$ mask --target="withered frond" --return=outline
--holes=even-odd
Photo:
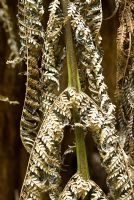
[[[42,44],[42,38],[44,34],[43,29],[43,27],[41,23],[41,19],[44,12],[42,0],[25,0],[19,0],[18,5],[18,17],[19,31],[21,46],[20,53],[23,58],[27,60],[27,57],[29,54],[35,56],[35,54],[38,58],[39,54],[39,48],[41,48]],[[37,56],[36,54],[37,52]]]
[[[107,179],[108,185],[110,189],[110,196],[112,197],[113,195],[114,199],[122,199],[124,195],[132,200],[133,198],[133,186],[131,173],[129,169],[129,162],[128,158],[122,148],[120,147],[119,142],[119,138],[116,133],[115,126],[115,117],[113,114],[114,110],[114,106],[110,103],[108,109],[107,114],[103,112],[103,110],[96,105],[89,97],[83,94],[84,98],[82,100],[80,113],[81,115],[81,119],[83,126],[88,127],[91,129],[93,138],[97,145],[100,155],[102,162],[102,164],[106,171],[107,175]]]
[[[68,14],[71,24],[75,43],[79,50],[76,49],[76,53],[79,58],[79,70],[81,70],[81,66],[87,77],[89,90],[89,96],[83,92],[77,93],[74,88],[68,88],[56,98],[60,86],[59,81],[59,77],[61,70],[58,59],[59,49],[63,52],[60,43],[61,30],[63,25],[63,18],[59,0],[53,0],[49,7],[50,12],[45,36],[43,35],[44,44],[42,52],[43,52],[41,67],[41,78],[39,81],[38,66],[38,59],[34,55],[35,51],[37,55],[40,51],[41,44],[37,42],[32,34],[32,42],[27,42],[28,46],[24,45],[22,49],[26,46],[27,52],[26,58],[29,64],[28,67],[27,94],[23,111],[22,120],[23,125],[22,138],[27,149],[31,152],[27,171],[21,193],[20,200],[24,199],[39,200],[42,192],[49,192],[50,199],[54,200],[59,199],[85,199],[89,191],[90,199],[106,199],[104,193],[90,180],[84,181],[81,176],[77,174],[73,176],[61,194],[61,179],[60,172],[62,164],[61,152],[60,151],[64,133],[64,127],[69,124],[72,124],[72,111],[74,106],[78,109],[80,118],[80,123],[74,123],[73,126],[82,126],[84,130],[89,127],[100,154],[102,164],[107,174],[107,181],[110,193],[109,194],[110,199],[124,200],[125,199],[133,200],[133,186],[128,157],[122,148],[119,143],[119,137],[115,128],[115,107],[111,102],[107,92],[107,87],[105,83],[101,65],[102,59],[102,54],[100,48],[101,38],[99,34],[102,21],[102,6],[100,0],[85,1],[83,2],[78,0],[69,2],[68,9]],[[124,56],[127,57],[126,74],[128,78],[128,82],[124,86],[123,97],[121,108],[125,117],[122,121],[129,118],[127,126],[129,132],[133,130],[133,98],[133,69],[129,70],[128,63],[131,67],[133,59],[130,61],[130,55],[132,58],[132,52],[128,47],[124,52]],[[124,37],[132,36],[131,16],[129,19],[124,18],[126,30],[121,31]],[[40,119],[39,110],[43,110],[44,118],[39,130],[39,125]],[[122,46],[120,50],[123,56],[122,48],[124,48],[124,43],[130,44],[130,40],[125,41],[122,35]],[[31,3],[34,11],[34,1],[26,0]],[[35,50],[32,55],[32,49],[35,44]],[[127,3],[124,8],[125,14]],[[82,81],[82,74],[79,80]],[[35,26],[34,21],[31,26]],[[42,91],[40,94],[40,84]],[[42,102],[40,105],[39,97]],[[80,4],[83,7],[79,8]],[[127,34],[128,29],[130,34]],[[130,11],[133,9],[129,7]]]
[[[118,118],[119,130],[120,140],[124,149],[127,154],[127,155],[131,157],[131,159],[134,159],[133,154],[134,151],[132,147],[133,145],[133,140],[134,136],[133,134],[134,120],[133,95],[134,75],[133,63],[134,57],[134,47],[133,49],[134,41],[134,33],[133,35],[134,27],[134,18],[133,14],[134,10],[134,1],[128,1],[130,0],[125,1],[121,1],[120,3],[119,12],[120,16],[119,18],[120,24],[119,29],[120,30],[123,25],[125,26],[125,30],[124,35],[125,36],[121,37],[120,32],[118,31],[117,39],[119,36],[122,40],[122,45],[118,40],[117,42],[117,46],[121,49],[117,49],[117,94],[118,92],[117,99],[119,107],[117,111],[118,113]],[[121,44],[121,48],[120,48],[120,44]]]
[[[30,152],[34,142],[37,132],[38,132],[41,120],[40,111],[39,112],[40,106],[40,99],[41,89],[40,80],[39,63],[39,59],[41,59],[41,54],[43,43],[43,38],[44,32],[43,27],[41,23],[42,16],[44,11],[43,6],[42,0],[32,1],[28,0],[24,1],[25,0],[20,0],[18,4],[18,16],[19,30],[21,45],[20,54],[21,56],[24,60],[27,66],[27,74],[26,92],[23,110],[21,120],[21,134],[21,138],[24,145],[27,151]]]
[[[47,24],[47,28],[44,40],[43,52],[42,59],[42,67],[41,82],[43,90],[42,95],[42,105],[43,113],[46,114],[48,109],[55,99],[60,86],[59,84],[59,80],[61,68],[60,62],[61,58],[60,59],[59,55],[62,55],[63,51],[59,43],[63,21],[62,19],[62,15],[60,7],[60,2],[57,0],[55,0],[50,4],[49,9],[50,12],[49,19]]]
[[[125,153],[122,153],[123,150],[120,147],[118,143],[118,136],[116,135],[116,131],[114,126],[115,122],[115,115],[114,117],[115,107],[111,102],[108,96],[107,91],[107,86],[105,85],[104,78],[102,72],[102,68],[101,64],[102,58],[101,52],[98,45],[101,42],[99,37],[97,42],[94,39],[94,31],[88,26],[86,24],[85,20],[76,7],[75,3],[70,3],[69,13],[73,20],[71,20],[76,42],[82,46],[84,50],[82,53],[82,63],[85,67],[86,71],[88,77],[89,89],[91,95],[91,99],[96,103],[98,107],[95,106],[95,104],[86,109],[85,113],[82,113],[82,118],[89,126],[95,134],[92,135],[98,147],[102,161],[108,176],[107,178],[110,189],[111,196],[113,195],[115,199],[123,198],[123,195],[128,196],[133,200],[133,189],[131,177],[129,173],[129,168],[126,160]],[[118,160],[119,165],[114,161]],[[101,16],[100,18],[100,25],[101,23]],[[89,16],[92,18],[92,15]]]
[[[108,184],[110,188],[110,195],[117,199],[121,199],[125,195],[130,197],[128,198],[133,199],[133,193],[131,177],[129,173],[127,161],[125,154],[118,144],[118,138],[115,132],[113,111],[113,105],[109,106],[107,116],[102,111],[95,102],[84,93],[77,93],[73,88],[69,88],[63,92],[54,103],[48,113],[49,113],[46,118],[42,124],[38,135],[35,142],[30,158],[28,170],[26,176],[23,187],[21,195],[21,199],[26,199],[25,193],[28,195],[27,198],[34,194],[34,192],[40,196],[40,192],[49,191],[51,199],[57,199],[58,191],[60,187],[60,171],[61,165],[60,150],[60,146],[63,136],[64,127],[70,122],[72,115],[71,111],[74,105],[78,108],[81,118],[81,122],[80,126],[89,127],[92,131],[94,140],[97,144],[98,149],[101,157],[103,166],[104,166],[108,176],[107,178]]]
[[[98,21],[96,21],[97,26],[96,29],[93,29],[86,25],[85,20],[83,17],[76,8],[76,7],[72,2],[70,6],[74,8],[69,8],[69,14],[72,18],[71,23],[72,21],[72,27],[74,31],[75,37],[76,42],[79,44],[82,49],[79,55],[81,60],[81,66],[82,64],[85,68],[87,76],[89,87],[88,86],[90,93],[91,97],[98,105],[99,107],[99,104],[102,110],[103,108],[103,112],[107,112],[110,101],[110,100],[107,94],[107,87],[104,82],[104,77],[102,73],[102,68],[101,64],[102,60],[102,57],[100,49],[98,45],[99,44],[101,40],[100,36],[98,37],[94,40],[95,30],[98,31],[98,25],[101,26],[102,16],[101,11],[101,9],[99,15],[97,12],[96,14],[98,17]],[[92,18],[92,15],[89,17]]]
[[[87,181],[82,178],[80,174],[77,174],[73,175],[65,187],[63,191],[60,195],[58,199],[59,200],[66,200],[70,199],[71,200],[86,199],[86,198],[88,195],[89,192],[90,194],[88,198],[88,199],[90,198],[92,200],[105,200],[107,199],[105,195],[101,189],[91,180],[90,179],[88,180]]]
[[[131,56],[132,37],[132,36],[134,28],[133,9],[134,10],[133,6],[132,6],[134,3],[133,1],[125,0],[127,1],[120,1],[119,12],[119,19],[120,23],[117,34],[117,53],[119,73],[120,73],[122,67],[123,69],[123,76],[125,75],[127,67],[128,67],[128,63],[129,59]],[[126,60],[126,66],[123,67],[124,63],[124,60]],[[117,81],[119,81],[118,78],[118,76],[117,77]],[[118,75],[120,74],[116,74]]]
[[[40,106],[40,101],[39,96],[41,92],[41,88],[39,84],[39,72],[37,60],[33,57],[28,57],[27,60],[28,58],[27,74],[26,93],[23,109],[22,116],[21,115],[20,132],[22,141],[27,151],[30,152],[32,147],[37,133],[39,129],[39,126],[41,122],[40,111],[39,112]]]
[[[61,94],[51,107],[51,108],[48,112],[48,113],[41,126],[38,134],[35,141],[30,157],[29,164],[26,175],[23,185],[21,194],[20,199],[29,199],[27,198],[35,199],[32,197],[37,196],[36,200],[41,198],[40,197],[41,192],[45,191],[49,191],[50,193],[50,198],[52,199],[57,198],[54,196],[58,196],[60,183],[60,172],[61,166],[60,145],[63,138],[63,136],[64,126],[69,123],[69,121],[71,118],[70,106],[69,105],[70,103],[67,94],[69,93],[66,91],[62,94]]]
[[[94,34],[94,37],[97,37],[100,30],[101,25],[102,21],[102,5],[100,0],[93,1],[95,0],[87,1],[83,1],[77,0],[75,1],[70,3],[69,7],[68,9],[70,14],[73,13],[77,12],[80,13],[81,17],[83,17],[85,21],[85,23],[91,30]],[[80,21],[80,18],[79,19]]]
[[[34,194],[39,197],[36,199],[40,199],[40,193],[44,191],[49,191],[51,200],[58,196],[58,191],[60,187],[60,174],[61,164],[60,145],[62,141],[63,137],[64,127],[71,122],[72,114],[72,107],[75,105],[79,110],[80,108],[80,113],[85,112],[88,106],[92,105],[92,101],[86,94],[82,93],[78,93],[72,88],[68,88],[55,100],[41,126],[38,134],[35,141],[30,157],[29,164],[24,182],[22,189],[21,195],[20,199],[27,199],[34,196]]]
[[[121,25],[120,23],[120,27],[118,29],[117,42],[118,54],[121,53],[119,54],[123,53],[124,42],[126,37],[127,27],[125,22],[123,21]]]

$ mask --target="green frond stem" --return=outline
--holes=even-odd
[[[80,117],[78,111],[76,107],[74,107],[73,110],[73,118],[75,126],[74,128],[76,144],[77,163],[77,173],[78,173],[82,176],[84,180],[88,180],[89,179],[89,175],[88,164],[86,151],[85,140],[85,136],[84,132],[83,127],[80,123]]]
[[[67,5],[68,7],[68,0],[61,0],[62,7],[65,20],[65,34],[66,52],[67,61],[68,77],[68,87],[72,87],[76,89],[77,92],[80,92],[81,90],[80,80],[79,75],[76,57],[73,43],[73,39],[71,25],[68,16]],[[88,165],[86,151],[85,142],[85,138],[83,128],[80,123],[80,117],[76,107],[74,105],[73,112],[73,119],[75,127],[74,129],[75,135],[76,145],[77,163],[77,172],[86,180],[88,180],[89,176]]]
[[[70,87],[74,87],[78,93],[81,89],[79,75],[77,64],[75,53],[73,42],[72,32],[71,25],[69,20],[67,8],[68,4],[68,1],[66,0],[61,0],[63,11],[64,16],[65,20],[65,36],[66,48],[67,60],[68,76],[68,86]]]

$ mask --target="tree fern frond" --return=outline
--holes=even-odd
[[[75,5],[74,9],[76,9],[84,19],[86,24],[92,31],[93,33],[94,31],[94,36],[95,38],[98,34],[99,33],[102,21],[102,7],[101,2],[100,0],[94,1],[95,0],[88,1],[84,1],[76,0],[73,2]],[[72,2],[70,5],[71,5],[72,7],[73,6]],[[69,10],[70,8],[70,7],[69,5]]]
[[[85,15],[83,16],[85,20],[86,24],[90,29],[91,30],[93,35],[91,36],[94,38],[98,37],[99,35],[100,30],[102,22],[102,7],[101,0],[96,0],[98,1],[85,1]],[[82,12],[81,13],[82,15]]]
[[[115,127],[115,107],[111,102],[107,92],[107,87],[105,83],[101,65],[102,59],[102,54],[100,48],[101,38],[99,34],[102,21],[102,7],[101,0],[80,2],[78,0],[70,2],[68,6],[68,15],[66,20],[70,20],[72,28],[74,40],[76,43],[76,47],[80,47],[76,54],[79,59],[79,70],[81,70],[81,64],[83,72],[87,75],[89,90],[89,96],[82,92],[76,92],[75,88],[68,88],[56,98],[58,90],[60,86],[59,81],[59,77],[61,70],[58,60],[59,48],[63,49],[60,45],[60,39],[63,22],[63,18],[59,0],[53,0],[49,7],[50,13],[46,33],[43,37],[44,41],[43,53],[41,67],[41,79],[39,83],[42,87],[42,91],[40,96],[37,80],[38,72],[34,69],[35,76],[29,77],[28,84],[33,90],[27,89],[27,94],[32,95],[35,93],[41,97],[42,104],[38,104],[38,98],[34,98],[34,102],[27,98],[25,102],[26,109],[23,112],[25,118],[22,121],[27,130],[36,130],[36,122],[40,121],[40,117],[36,111],[42,110],[44,114],[44,119],[37,136],[35,134],[27,137],[27,133],[23,135],[24,143],[30,145],[29,152],[32,147],[28,168],[20,196],[20,200],[27,199],[33,199],[40,200],[42,192],[49,192],[49,196],[51,200],[64,199],[73,199],[86,198],[89,191],[90,199],[107,199],[102,192],[91,180],[85,181],[78,174],[74,175],[60,195],[61,187],[61,179],[60,172],[62,163],[61,152],[61,143],[63,139],[65,125],[69,125],[82,127],[85,131],[89,127],[96,144],[104,167],[107,174],[107,181],[110,191],[109,198],[122,200],[128,197],[133,200],[133,185],[129,166],[130,164],[127,156],[119,143],[119,139]],[[131,97],[133,94],[133,77],[132,79],[133,69],[129,70],[128,66],[131,65],[132,60],[129,59],[127,63],[127,69],[125,74],[128,79],[124,85],[123,97],[121,111],[124,115],[122,122],[129,120],[128,128],[133,129],[133,120],[132,116],[133,106],[133,101]],[[80,123],[73,122],[73,107],[77,108],[80,119]],[[36,53],[40,51],[40,47],[33,42],[35,38],[29,41],[29,50],[34,43]],[[125,48],[124,55],[132,56],[129,48]],[[34,64],[29,66],[32,73],[32,66],[37,66],[38,60],[35,59]],[[33,61],[33,56],[26,57],[29,61]],[[128,41],[122,40],[122,48]],[[128,26],[125,18],[126,28],[127,32]],[[80,10],[79,5],[83,5]],[[125,92],[126,89],[129,93]],[[31,112],[31,110],[36,112]]]
[[[103,165],[104,166],[108,176],[107,181],[108,179],[108,184],[111,190],[111,195],[114,195],[114,198],[118,199],[122,195],[125,193],[130,195],[131,199],[133,199],[133,195],[132,182],[129,172],[129,168],[126,169],[126,165],[125,158],[123,153],[121,153],[122,149],[118,145],[117,137],[114,125],[115,121],[114,113],[115,109],[111,103],[107,93],[107,88],[104,82],[104,78],[102,74],[102,69],[101,64],[102,58],[100,50],[97,43],[93,39],[93,34],[91,28],[87,27],[83,18],[76,8],[73,3],[73,11],[69,12],[72,18],[72,26],[75,34],[75,38],[77,42],[85,48],[85,50],[82,54],[83,62],[85,64],[87,75],[88,75],[89,89],[91,92],[91,98],[95,101],[99,108],[101,112],[101,114],[96,106],[90,107],[90,109],[86,108],[85,113],[82,114],[82,116],[86,116],[82,119],[90,126],[91,130],[96,132],[99,134],[93,134],[94,139],[99,149],[100,155],[102,159]],[[116,155],[116,159],[120,161],[120,165],[118,166],[116,163],[115,167],[113,164],[114,162],[112,159],[114,155]],[[124,179],[120,179],[120,184],[118,181],[119,176],[124,177]],[[117,170],[122,163],[122,167],[121,171]],[[114,168],[112,172],[109,172],[113,165]],[[114,190],[112,187],[113,183],[115,185]],[[115,173],[115,176],[111,176]],[[128,183],[126,188],[126,182]],[[125,178],[125,183],[124,181]]]
[[[37,2],[34,0],[31,1],[27,0],[19,0],[18,5],[18,14],[19,32],[20,37],[21,45],[20,53],[24,59],[27,59],[27,53],[30,53],[30,57],[33,54],[35,56],[37,50],[38,53],[36,54],[39,54],[39,49],[42,45],[42,38],[44,34],[43,31],[43,27],[41,23],[41,19],[44,12],[42,1],[43,0],[37,0]]]
[[[118,144],[118,138],[115,133],[115,129],[113,121],[114,120],[112,104],[110,105],[107,114],[107,118],[105,115],[95,102],[84,93],[76,93],[74,89],[69,88],[64,91],[54,103],[51,108],[48,115],[44,121],[41,127],[38,135],[35,142],[31,155],[28,169],[21,194],[21,198],[24,199],[24,194],[25,192],[28,196],[33,194],[35,189],[38,194],[44,190],[50,190],[50,196],[52,199],[57,198],[55,193],[59,194],[58,193],[60,176],[58,175],[60,171],[60,164],[57,168],[54,164],[48,163],[52,161],[51,160],[55,163],[60,163],[59,153],[60,144],[62,140],[64,127],[66,125],[70,122],[72,114],[71,115],[71,110],[74,105],[79,109],[81,120],[81,124],[84,128],[88,127],[92,130],[94,139],[97,144],[103,164],[108,175],[107,179],[111,194],[117,199],[122,195],[129,195],[133,200],[133,194],[131,178],[129,172],[126,159],[125,154]],[[41,170],[44,175],[39,175]],[[41,177],[44,177],[42,182],[40,181]],[[52,160],[56,158],[57,161]],[[34,190],[32,183],[34,183]],[[51,158],[48,160],[47,158]],[[41,185],[43,185],[43,189]]]
[[[127,29],[126,24],[127,23],[123,22],[122,23],[118,29],[117,39],[117,43],[118,53],[122,52],[123,50],[124,42],[126,37],[126,33]]]
[[[126,20],[126,24],[128,32],[129,32],[133,33],[134,27],[133,22],[134,18],[133,20],[133,15],[131,10],[131,6],[128,6],[128,7],[125,13],[125,16],[124,16]]]
[[[63,51],[62,48],[59,52],[60,47],[61,49],[59,42],[61,34],[61,31],[63,23],[61,11],[60,6],[60,2],[57,0],[55,0],[50,4],[49,9],[50,13],[49,18],[47,25],[46,36],[45,34],[43,51],[42,60],[42,68],[41,83],[43,86],[42,99],[43,103],[42,104],[42,108],[44,113],[47,113],[48,107],[49,109],[48,105],[52,104],[55,99],[60,86],[59,84],[59,80],[62,64],[60,63],[62,63],[61,59],[58,54],[62,55]]]
[[[44,191],[50,191],[50,198],[54,199],[54,197],[58,196],[58,192],[60,185],[60,172],[61,166],[60,149],[60,145],[62,141],[63,137],[64,127],[71,122],[72,114],[72,107],[75,105],[81,110],[80,113],[85,111],[88,102],[88,107],[92,103],[91,99],[83,93],[78,93],[72,88],[68,88],[56,99],[48,112],[46,117],[43,122],[41,126],[38,134],[35,141],[30,157],[28,169],[26,175],[22,189],[20,199],[27,199],[33,196],[35,192],[40,200],[40,193]],[[93,124],[93,119],[92,122]]]
[[[115,130],[114,123],[114,117],[109,106],[108,116],[106,117],[100,109],[100,113],[97,108],[97,107],[89,104],[90,108],[85,109],[85,110],[81,115],[86,117],[82,117],[82,121],[88,126],[89,124],[89,126],[92,131],[93,138],[96,143],[102,160],[102,164],[106,171],[107,175],[107,179],[108,185],[110,189],[110,196],[114,196],[114,199],[120,199],[120,196],[125,195],[130,197],[130,199],[133,199],[133,186],[130,172],[129,167],[129,163],[128,159],[123,150],[119,145],[118,142],[118,137]],[[111,105],[113,108],[112,104]]]
[[[78,9],[73,9],[77,12],[75,14],[73,11],[72,16],[72,26],[74,30],[75,36],[75,38],[78,44],[79,44],[83,47],[84,51],[82,52],[81,59],[81,64],[84,64],[87,75],[87,77],[89,85],[89,91],[91,91],[91,96],[96,102],[96,100],[99,101],[98,104],[100,104],[101,108],[103,108],[104,112],[107,112],[106,106],[107,107],[109,103],[109,99],[108,95],[105,95],[107,87],[106,86],[103,81],[104,77],[103,78],[102,71],[101,62],[102,60],[101,53],[98,47],[98,42],[100,42],[100,38],[99,37],[95,43],[93,39],[93,34],[89,27],[85,24],[85,22],[83,18],[77,10]],[[101,22],[101,17],[100,19],[100,24]],[[76,6],[74,5],[73,5],[74,7]]]
[[[128,0],[126,1],[120,1],[119,12],[119,17],[120,25],[118,29],[117,36],[117,44],[118,52],[117,50],[118,64],[119,65],[118,68],[119,68],[118,71],[121,71],[121,67],[122,69],[124,64],[123,62],[126,58],[127,56],[126,66],[124,68],[124,74],[122,75],[125,75],[125,72],[128,65],[128,63],[130,56],[131,49],[132,35],[134,27],[133,22],[133,8],[131,4],[133,4],[133,2],[131,2]],[[121,53],[121,52],[123,52],[123,57]],[[118,80],[118,77],[117,78]]]
[[[39,85],[39,73],[38,64],[35,58],[33,57],[29,57],[28,60],[28,78],[27,80],[26,95],[23,110],[21,120],[21,125],[20,129],[21,137],[23,143],[27,151],[30,152],[34,142],[34,140],[38,131],[40,122],[40,110],[39,112],[40,104],[39,95],[41,91],[39,90],[41,89]]]
[[[57,100],[55,100],[41,126],[38,134],[36,138],[34,146],[30,156],[29,164],[27,173],[23,185],[21,194],[20,199],[25,199],[32,198],[37,195],[39,197],[36,199],[40,199],[40,193],[44,191],[48,191],[50,192],[50,196],[53,200],[54,196],[58,196],[58,193],[60,181],[60,172],[61,166],[60,149],[60,145],[63,138],[63,136],[64,126],[69,123],[68,122],[71,118],[71,114],[70,110],[69,101],[67,94],[66,95],[67,91],[64,91],[66,92],[59,96]]]
[[[27,1],[21,0],[20,0],[18,4],[18,16],[19,30],[21,45],[20,52],[21,56],[24,60],[27,66],[27,74],[26,93],[23,110],[21,120],[21,128],[20,132],[22,141],[27,151],[30,152],[40,125],[41,114],[40,111],[40,99],[41,87],[40,83],[39,60],[41,57],[42,44],[44,32],[43,31],[43,27],[41,23],[41,19],[44,11],[43,7],[42,0],[36,0],[38,1],[32,0],[33,1],[25,0]]]
[[[123,147],[128,156],[132,157],[133,153],[133,148],[130,148],[134,145],[130,143],[133,141],[133,112],[133,104],[131,100],[133,95],[132,94],[133,87],[134,81],[133,59],[134,55],[133,43],[134,39],[133,33],[134,29],[134,25],[133,23],[134,19],[133,15],[134,7],[134,2],[132,1],[126,0],[128,1],[121,1],[120,4],[119,11],[120,15],[119,19],[120,23],[119,30],[122,25],[122,23],[125,23],[126,28],[126,32],[124,40],[123,38],[122,55],[119,50],[117,60],[117,83],[118,101],[119,109],[117,110],[118,114],[118,118],[119,130],[120,141],[121,140],[123,144]],[[119,74],[122,74],[121,80]]]
[[[89,198],[92,200],[105,200],[107,199],[102,190],[92,181],[90,179],[86,181],[80,176],[82,175],[76,174],[74,175],[73,175],[69,181],[60,195],[58,199],[61,200],[66,200],[71,199],[69,200],[80,199],[86,199],[86,196],[87,198],[89,191],[90,193]]]

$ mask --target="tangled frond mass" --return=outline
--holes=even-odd
[[[23,9],[26,7],[25,16],[22,23],[26,26],[31,22],[31,27],[26,30],[21,26],[25,31],[21,32],[26,35],[20,35],[23,40],[21,51],[26,59],[27,64],[27,93],[23,110],[22,125],[22,139],[25,146],[30,145],[31,152],[28,166],[20,197],[20,199],[40,199],[43,192],[49,192],[50,199],[84,199],[89,192],[90,199],[104,199],[108,198],[117,199],[133,199],[133,184],[130,170],[129,169],[129,160],[124,150],[119,143],[119,136],[115,128],[115,108],[110,99],[107,92],[107,87],[104,81],[102,70],[102,53],[100,45],[101,41],[100,31],[103,18],[102,15],[102,4],[100,0],[92,1],[64,1],[54,0],[49,7],[49,17],[46,30],[43,36],[43,47],[39,43],[42,31],[43,30],[40,19],[40,13],[38,9],[41,2],[36,3],[33,1],[29,3],[20,2],[19,12]],[[83,130],[90,128],[93,138],[97,146],[102,162],[107,174],[107,181],[109,189],[108,197],[106,197],[96,184],[92,180],[87,181],[82,178],[82,174],[73,176],[65,188],[62,193],[61,178],[61,170],[62,166],[61,153],[61,145],[64,135],[64,130],[67,125],[79,128]],[[119,49],[118,62],[122,61],[121,57],[124,51],[127,58],[127,62],[124,68],[128,74],[127,81],[131,87],[123,86],[128,92],[124,91],[123,101],[121,105],[124,109],[125,115],[129,117],[128,123],[125,128],[132,131],[133,121],[133,107],[131,103],[132,89],[133,83],[132,79],[133,69],[126,70],[130,62],[132,37],[133,26],[132,21],[132,11],[133,7],[128,2],[124,4],[124,9],[120,15],[121,17],[117,40]],[[59,79],[61,67],[63,67],[64,59],[60,58],[60,65],[59,62],[59,54],[62,58],[63,51],[67,60],[68,69],[72,70],[72,78],[76,79],[72,69],[70,58],[73,60],[75,56],[70,54],[75,54],[68,51],[74,48],[71,42],[71,36],[74,42],[76,57],[76,61],[78,57],[78,70],[83,70],[79,78],[80,84],[83,80],[84,75],[88,82],[88,94],[76,90],[75,86],[71,85],[64,91],[59,96],[55,89],[60,90],[60,83]],[[33,84],[35,80],[31,80],[36,76],[32,76],[33,72],[36,68],[38,62],[36,55],[40,56],[39,52],[42,47],[41,78],[37,77],[40,81]],[[60,38],[63,33],[61,29],[65,27],[66,32],[65,49],[60,44]],[[34,98],[38,98],[43,100],[41,104],[28,98],[32,97],[28,92],[33,87]],[[41,122],[38,111],[40,104],[40,110],[43,110],[43,120],[39,129],[35,122]],[[26,14],[34,11],[34,20],[32,15],[30,21]],[[129,41],[128,49],[124,50],[124,43]],[[40,87],[42,91],[39,97],[37,87]],[[67,40],[70,43],[71,47],[68,48]],[[34,135],[35,129],[39,133]],[[120,10],[123,5],[120,1]],[[75,112],[77,112],[77,117],[75,118]],[[21,18],[19,18],[20,23],[22,24]],[[132,136],[131,131],[128,135]],[[32,32],[31,29],[37,30]],[[29,61],[35,60],[34,63]],[[84,87],[80,88],[85,91]],[[31,127],[35,124],[34,129]],[[32,106],[28,105],[28,101]],[[26,123],[28,128],[25,128]],[[118,70],[122,69],[120,66]],[[31,74],[29,72],[31,67]],[[38,24],[34,23],[38,21]],[[128,107],[130,108],[128,113]]]
[[[89,180],[85,181],[80,175],[76,174],[69,180],[69,181],[62,193],[60,195],[59,200],[66,199],[78,199],[83,198],[81,199],[90,198],[92,200],[96,200],[100,199],[101,200],[105,200],[107,199],[103,192],[101,190],[93,181]],[[89,195],[88,194],[90,191],[90,195]]]
[[[104,0],[53,0],[49,1],[41,0],[18,0],[18,15],[17,13],[20,42],[20,51],[18,49],[6,0],[0,0],[0,17],[5,31],[8,36],[8,43],[10,50],[8,61],[12,66],[16,66],[17,62],[26,68],[26,88],[23,108],[20,123],[20,136],[25,149],[29,154],[29,160],[24,180],[20,194],[20,200],[42,200],[44,194],[48,194],[50,200],[134,200],[134,102],[134,0],[123,0],[113,1],[114,9],[111,15],[105,19],[103,15]],[[116,108],[108,94],[108,87],[105,82],[102,68],[103,55],[101,30],[103,22],[111,19],[117,15],[119,22],[116,39],[117,45],[116,70]],[[87,155],[88,147],[85,142],[87,135],[92,141],[96,149],[102,167],[106,174],[106,191],[93,179],[91,165],[89,168],[90,159]],[[71,150],[65,150],[65,154],[61,149],[67,133],[72,137],[76,155],[77,165],[75,174],[71,175],[65,183],[63,179],[64,159]],[[1,101],[7,101],[12,104],[17,102],[10,101],[8,97],[0,95]]]

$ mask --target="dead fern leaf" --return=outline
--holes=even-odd
[[[123,52],[124,42],[126,38],[127,27],[125,22],[121,22],[123,23],[119,25],[121,26],[118,28],[117,41],[117,50],[118,54],[121,54],[119,53],[122,52]],[[120,56],[118,55],[118,57]]]
[[[61,71],[62,65],[61,67],[60,62],[62,58],[59,58],[59,55],[57,57],[57,54],[61,54],[62,53],[58,50],[61,48],[59,44],[59,40],[61,35],[61,31],[63,23],[61,11],[60,6],[59,8],[60,2],[57,0],[55,0],[50,4],[49,9],[50,13],[49,18],[47,25],[46,34],[44,39],[44,43],[42,59],[41,78],[41,82],[43,90],[42,95],[42,107],[43,113],[47,114],[47,111],[54,101],[57,95],[57,93],[59,90],[60,85],[59,84],[59,78]]]
[[[42,0],[34,1],[25,0],[20,0],[18,3],[18,16],[19,30],[21,45],[20,54],[27,66],[27,74],[26,92],[23,110],[21,119],[21,123],[20,132],[22,141],[27,151],[30,152],[32,147],[41,122],[40,103],[41,86],[40,83],[39,60],[41,55],[43,36],[44,32],[43,31],[43,27],[41,23],[41,19],[44,11],[43,6]]]
[[[80,199],[85,199],[88,195],[88,193],[90,193],[89,198],[92,200],[105,200],[107,199],[105,195],[101,189],[91,180],[90,179],[86,181],[82,178],[80,174],[74,174],[69,181],[60,195],[58,199],[59,200],[66,200],[71,199],[69,200]]]

